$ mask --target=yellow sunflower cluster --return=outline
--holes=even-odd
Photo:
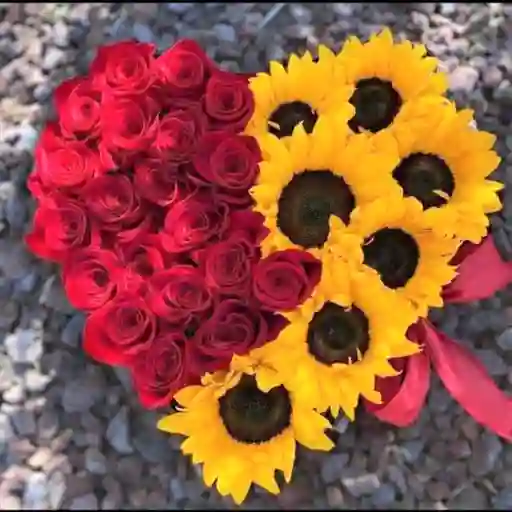
[[[263,155],[257,182],[251,191],[255,210],[263,214],[269,234],[261,244],[262,256],[292,248],[308,251],[322,261],[322,277],[312,296],[295,311],[284,313],[289,322],[276,339],[244,357],[234,357],[230,370],[205,376],[201,384],[177,393],[180,411],[161,420],[159,429],[187,436],[181,448],[196,463],[203,463],[204,482],[241,504],[253,482],[274,493],[279,492],[274,472],[281,469],[287,482],[291,477],[297,443],[313,449],[330,450],[332,443],[325,434],[330,425],[323,413],[343,413],[352,420],[361,395],[376,404],[382,400],[375,388],[375,378],[397,375],[388,359],[416,354],[421,348],[407,339],[406,330],[432,307],[442,306],[442,288],[457,275],[451,260],[463,241],[478,243],[486,233],[489,222],[486,215],[501,208],[497,193],[503,185],[488,179],[500,161],[493,149],[494,135],[475,129],[471,110],[459,110],[444,96],[448,81],[424,46],[407,41],[395,42],[387,29],[363,42],[351,36],[337,55],[321,45],[316,60],[308,53],[290,56],[287,66],[271,61],[269,73],[260,73],[249,81],[255,102],[255,112],[245,131],[257,139]]]

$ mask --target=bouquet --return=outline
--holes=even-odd
[[[434,368],[450,393],[475,419],[506,439],[512,439],[512,406],[472,354],[428,323],[428,308],[485,298],[512,281],[512,267],[501,259],[488,232],[488,214],[499,210],[501,184],[488,178],[499,164],[492,134],[475,129],[471,110],[459,110],[446,98],[447,80],[423,45],[395,41],[385,29],[365,42],[349,37],[338,54],[321,45],[317,54],[291,55],[285,65],[271,61],[268,71],[251,76],[221,71],[194,41],[184,40],[158,55],[153,45],[129,40],[100,48],[87,76],[69,79],[55,90],[56,120],[46,124],[35,153],[35,167],[27,184],[39,205],[26,243],[35,254],[61,264],[63,285],[71,304],[87,313],[83,348],[97,362],[128,367],[140,402],[149,409],[174,405],[175,412],[159,420],[158,429],[185,437],[181,450],[201,466],[205,483],[241,504],[253,483],[277,494],[276,469],[291,480],[297,443],[315,450],[331,450],[333,443],[327,435],[331,418],[341,413],[354,420],[358,403],[379,418],[400,427],[415,422],[428,392],[430,367]]]

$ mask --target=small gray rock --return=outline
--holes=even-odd
[[[396,497],[396,490],[393,486],[388,483],[385,483],[373,494],[371,499],[374,506],[379,509],[388,507],[393,505],[395,501]]]
[[[106,474],[107,470],[106,459],[104,455],[96,448],[88,448],[85,453],[85,466],[88,471],[93,474],[102,475]]]
[[[85,316],[81,313],[75,313],[66,325],[63,330],[61,336],[62,341],[67,345],[74,348],[78,348],[82,337],[82,333],[85,321]]]
[[[61,50],[54,46],[48,46],[46,50],[44,58],[42,64],[42,68],[47,71],[50,71],[58,67],[65,62],[66,58],[66,53],[62,50]]]
[[[471,92],[475,87],[478,80],[479,75],[477,70],[469,66],[458,66],[449,76],[450,89],[454,91],[462,91]]]
[[[222,41],[229,43],[236,43],[236,32],[233,26],[225,24],[218,24],[214,26],[214,30],[218,38]]]
[[[498,337],[497,342],[500,348],[505,351],[512,351],[512,328],[508,328]]]
[[[25,396],[25,392],[23,386],[19,383],[12,386],[4,392],[3,391],[2,397],[7,403],[14,404],[18,404],[24,400]]]
[[[495,509],[502,510],[512,510],[512,489],[508,488],[509,489],[503,489],[498,495],[493,498],[493,504]]]
[[[170,479],[169,486],[169,490],[171,495],[171,499],[177,502],[187,497],[186,491],[182,482],[179,478],[174,477]]]
[[[477,358],[482,362],[492,376],[503,376],[507,374],[508,368],[507,364],[503,360],[495,350],[489,349],[476,350]]]
[[[133,453],[133,448],[130,441],[130,432],[128,420],[128,409],[125,407],[121,407],[118,412],[110,422],[106,432],[107,439],[111,446],[120,454],[129,454]]]
[[[36,422],[33,410],[25,409],[17,409],[11,417],[12,422],[15,429],[17,433],[21,436],[28,436],[32,435],[36,433]]]
[[[69,507],[70,510],[98,510],[98,501],[96,496],[92,492],[87,494],[73,499]]]
[[[485,432],[482,437],[477,440],[474,445],[472,455],[470,459],[470,470],[473,475],[480,477],[485,475],[493,470],[499,457],[503,450],[503,445],[497,436]]]
[[[153,42],[155,38],[153,31],[146,25],[141,23],[136,22],[133,26],[132,30],[135,37],[138,41],[148,43]]]
[[[472,485],[468,485],[452,500],[448,504],[449,509],[462,510],[488,510],[489,504],[486,496],[484,492],[478,488],[477,488]]]
[[[47,491],[48,483],[45,474],[40,472],[30,474],[26,483],[23,495],[23,508],[26,510],[30,510],[45,509],[47,506]]]
[[[44,375],[40,373],[34,369],[29,369],[25,374],[24,379],[27,390],[34,393],[40,393],[44,391],[52,380],[53,376],[48,375]]]
[[[165,3],[166,8],[170,11],[177,14],[182,14],[194,7],[194,3],[190,2],[188,3]]]
[[[332,485],[327,487],[326,492],[326,497],[329,508],[339,509],[343,506],[345,501],[342,490],[338,487]]]
[[[367,495],[372,495],[379,489],[381,482],[376,474],[371,473],[353,477],[342,477],[341,481],[344,487],[353,497],[358,498]]]
[[[43,351],[42,334],[39,329],[26,328],[28,329],[19,329],[14,333],[6,336],[4,342],[6,350],[8,355],[15,363],[26,364],[34,363],[41,358]]]
[[[76,312],[68,301],[60,280],[57,276],[53,275],[45,282],[39,300],[40,304],[64,314],[71,314]]]
[[[95,402],[101,397],[100,393],[101,391],[90,387],[87,379],[81,378],[80,379],[69,382],[65,385],[64,392],[62,398],[62,405],[66,412],[70,413],[77,412],[84,412],[94,405]]]
[[[332,454],[325,454],[325,455],[322,461],[321,474],[322,479],[324,483],[329,484],[333,483],[341,478],[343,470],[348,463],[349,459],[349,455],[346,453],[334,453]]]
[[[66,492],[66,477],[62,472],[58,471],[54,471],[51,475],[48,482],[48,499],[50,507],[54,510],[59,509],[64,499]]]
[[[406,462],[410,464],[414,464],[418,459],[420,455],[423,451],[425,446],[425,441],[421,439],[413,440],[405,442],[402,446],[402,451]]]
[[[0,413],[0,454],[2,454],[9,444],[11,440],[14,436],[14,434],[9,417],[5,413]]]

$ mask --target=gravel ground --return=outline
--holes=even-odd
[[[139,408],[124,375],[91,362],[79,348],[83,316],[73,311],[63,294],[56,269],[31,257],[23,247],[22,234],[27,231],[34,207],[24,184],[31,165],[31,151],[50,106],[51,89],[64,78],[84,71],[98,45],[131,36],[166,47],[178,37],[195,37],[219,63],[232,70],[263,70],[266,62],[323,42],[337,49],[349,32],[364,37],[386,23],[398,36],[424,41],[449,71],[453,93],[459,104],[476,107],[479,126],[496,133],[503,162],[497,176],[512,182],[512,7],[504,4],[428,3],[378,4],[224,4],[220,3],[160,4],[0,4],[0,502],[0,509],[158,509],[233,508],[232,502],[203,487],[198,471],[179,453],[177,440],[159,434],[155,428],[155,415]],[[339,442],[331,455],[301,451],[293,480],[276,499],[255,490],[245,504],[244,508],[293,508],[512,509],[512,447],[476,425],[435,381],[428,405],[416,426],[398,431],[363,415],[357,425],[338,424]],[[434,317],[447,333],[463,340],[479,353],[504,389],[512,387],[512,287],[491,299],[462,307],[448,307]],[[504,255],[512,256],[512,200],[502,215],[492,218],[496,239]]]

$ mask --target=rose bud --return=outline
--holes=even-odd
[[[111,365],[128,365],[133,358],[152,343],[156,335],[157,329],[157,321],[154,314],[139,293],[125,293],[117,295],[102,307],[94,311],[87,319],[84,332],[84,350],[94,359],[99,362]]]
[[[155,75],[153,70],[155,45],[133,41],[124,41],[100,47],[90,69],[93,76],[95,85],[100,89],[108,89],[109,93],[117,95],[139,95],[147,91],[153,83]]]
[[[203,183],[214,185],[217,195],[227,203],[238,205],[248,205],[252,202],[248,191],[254,183],[258,172],[258,164],[261,159],[261,154],[256,140],[252,137],[219,132],[210,132],[205,135],[198,146],[198,151],[193,163],[197,174]]]
[[[90,220],[84,207],[78,202],[62,196],[53,196],[44,199],[40,204],[34,215],[33,226],[33,231],[25,237],[25,241],[32,252],[42,258],[57,261],[63,261],[68,255],[73,250],[99,246],[101,241],[99,232],[94,223]]]
[[[301,250],[290,249],[273,253],[265,259],[260,260],[254,268],[253,281],[253,291],[255,296],[261,303],[264,308],[273,311],[290,311],[297,307],[310,297],[321,277],[321,262],[309,253]]]
[[[173,395],[189,382],[188,367],[187,343],[181,332],[168,330],[160,333],[148,347],[134,358],[131,369],[134,385],[142,405],[148,408],[155,408],[169,405]]]
[[[121,268],[119,260],[113,252],[97,248],[88,248],[72,252],[64,265],[62,275],[63,284],[69,301],[75,308],[90,311],[100,308],[115,295],[117,288],[116,277]]]
[[[176,265],[169,269],[159,272],[152,276],[149,282],[148,303],[155,313],[170,323],[177,323],[188,319],[193,316],[203,313],[209,309],[212,303],[212,297],[204,282],[204,277],[197,268],[187,265]]]
[[[211,129],[227,130],[234,133],[238,132],[242,132],[245,128],[254,111],[254,99],[252,93],[249,88],[247,80],[234,74],[221,73],[223,74],[214,74],[208,83],[204,99],[204,110],[208,117]]]
[[[224,232],[228,225],[228,208],[223,202],[215,201],[203,192],[190,196],[171,205],[165,218],[163,229],[160,233],[162,244],[165,250],[171,253],[179,253],[198,248],[216,239]]]

